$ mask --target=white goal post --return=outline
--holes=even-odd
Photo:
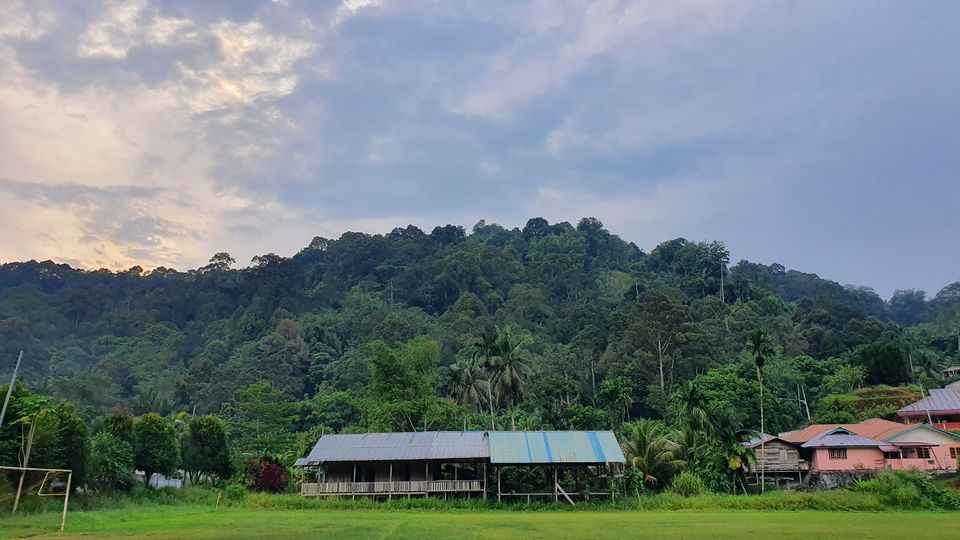
[[[72,481],[72,470],[61,469],[26,467],[0,466],[0,470],[13,471],[19,471],[21,475],[20,483],[16,491],[12,513],[16,512],[22,494],[23,480],[28,471],[41,472],[45,473],[43,480],[40,482],[37,494],[39,496],[64,496],[64,503],[61,517],[60,532],[64,531],[67,510]],[[61,493],[43,493],[43,490],[51,476],[55,477],[66,473],[67,477],[65,491]]]

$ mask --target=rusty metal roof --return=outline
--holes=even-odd
[[[626,459],[613,432],[609,431],[543,431],[501,432],[493,431],[489,433],[490,453],[490,462],[494,464],[532,464],[565,463],[575,464],[625,463]]]
[[[906,406],[898,410],[897,414],[902,417],[922,417],[926,416],[927,412],[934,415],[960,415],[960,389],[956,388],[945,388],[943,389],[930,389],[928,396],[912,404]]]
[[[486,459],[490,454],[486,433],[481,431],[468,431],[464,432],[421,432],[323,435],[307,457],[297,461],[296,466],[317,465],[328,462],[451,460]]]

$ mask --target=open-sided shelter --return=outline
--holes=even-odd
[[[451,494],[511,496],[551,496],[555,499],[590,493],[588,478],[603,478],[608,489],[594,491],[593,495],[613,495],[612,480],[617,465],[622,466],[626,460],[613,433],[609,431],[528,431],[522,432],[465,431],[455,432],[380,433],[323,435],[306,458],[299,459],[295,465],[316,472],[316,481],[302,484],[301,493],[306,496],[344,495],[354,497],[361,495],[375,496]],[[546,486],[540,491],[516,490],[520,485]],[[504,489],[504,472],[508,478]],[[564,485],[573,491],[569,494]]]

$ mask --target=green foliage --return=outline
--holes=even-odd
[[[882,503],[892,507],[911,509],[933,509],[960,510],[960,493],[955,490],[938,487],[931,483],[927,474],[916,471],[896,470],[898,471],[882,471],[875,477],[857,481],[848,488],[851,491],[861,493],[873,493],[877,495]]]
[[[111,434],[115,437],[126,442],[131,445],[135,445],[134,428],[135,421],[133,416],[128,409],[124,408],[117,404],[114,408],[112,413],[102,419],[101,430]]]
[[[91,475],[89,480],[92,488],[100,492],[121,491],[127,491],[133,487],[134,479],[133,475],[135,454],[132,446],[126,441],[118,438],[110,432],[103,432],[93,436],[90,464]]]
[[[224,497],[228,502],[235,503],[243,501],[247,495],[247,489],[244,485],[235,483],[230,483],[224,491]]]
[[[704,482],[700,478],[690,471],[684,471],[674,477],[670,485],[671,492],[683,497],[691,497],[701,495],[705,490]]]
[[[135,426],[135,464],[138,469],[144,471],[147,483],[155,472],[167,475],[172,474],[176,469],[180,460],[178,444],[171,422],[155,413],[149,413],[137,419]]]
[[[942,386],[941,369],[957,358],[960,284],[951,284],[930,299],[921,291],[898,291],[888,304],[869,289],[842,286],[814,275],[743,261],[729,268],[729,253],[722,243],[669,239],[647,254],[609,232],[594,218],[554,224],[534,217],[520,230],[480,221],[470,233],[455,224],[426,231],[410,225],[383,235],[346,233],[336,240],[317,238],[291,258],[260,254],[245,268],[224,252],[196,270],[82,271],[47,261],[0,264],[0,356],[13,359],[21,347],[28,352],[23,374],[36,393],[18,385],[0,436],[0,461],[14,463],[23,437],[41,408],[66,399],[96,433],[110,433],[138,449],[130,410],[174,415],[178,411],[219,415],[236,460],[273,455],[286,464],[303,453],[320,431],[521,428],[614,429],[631,418],[658,418],[676,456],[713,491],[734,491],[752,457],[738,443],[762,426],[770,433],[799,427],[808,418],[797,397],[804,394],[818,420],[855,420],[888,413],[918,396],[912,389],[883,387],[911,382]],[[78,424],[70,413],[61,419],[52,410],[38,421],[36,459],[54,463],[69,457],[57,449],[62,431],[80,445]],[[191,469],[204,459],[190,453],[191,435],[180,419],[173,436],[183,441],[185,463]],[[763,346],[743,347],[758,332]]]
[[[203,475],[213,475],[223,479],[228,478],[231,474],[231,461],[226,438],[225,426],[222,420],[212,415],[206,415],[193,418],[189,422],[189,432],[182,445],[182,467],[196,477]]]
[[[631,491],[638,492],[644,489],[659,489],[668,485],[672,477],[684,467],[686,462],[676,457],[672,449],[673,444],[667,439],[668,429],[663,423],[653,420],[641,420],[623,424],[621,433],[623,438],[622,443],[627,450],[629,465],[639,473],[636,478],[643,485],[631,485]]]

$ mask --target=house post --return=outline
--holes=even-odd
[[[392,479],[393,475],[393,463],[391,462],[389,466],[388,489],[388,500],[392,499],[393,485]]]
[[[487,497],[487,487],[488,475],[487,466],[486,462],[483,462],[483,499],[485,500]]]
[[[559,487],[558,482],[558,470],[556,466],[553,467],[554,479],[554,503],[558,502],[558,491]]]

